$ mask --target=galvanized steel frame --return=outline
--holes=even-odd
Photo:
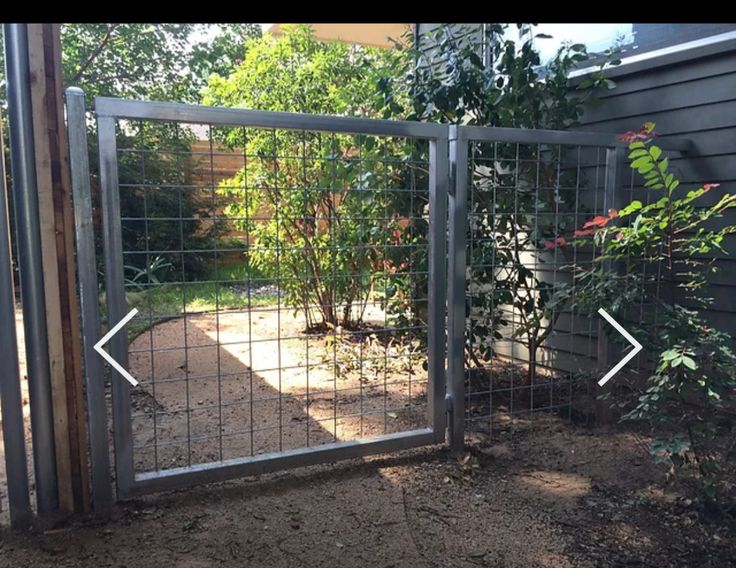
[[[124,292],[123,263],[115,129],[117,119],[174,121],[245,127],[255,127],[403,137],[429,141],[429,188],[430,200],[429,241],[428,410],[430,427],[352,441],[298,449],[139,474],[134,473],[130,404],[130,385],[114,371],[112,379],[114,439],[118,498],[123,499],[150,492],[186,487],[194,483],[208,482],[397,450],[442,442],[445,438],[446,415],[445,398],[445,352],[446,238],[447,200],[449,182],[447,126],[433,124],[219,108],[171,103],[131,101],[99,97],[94,102],[98,131],[108,314],[109,321],[117,322],[126,315],[127,309]],[[110,341],[110,354],[123,365],[127,365],[128,346],[125,333],[119,333]],[[98,317],[89,308],[84,333],[96,337],[99,332]],[[97,408],[89,414],[99,420],[103,409],[99,392],[93,392],[88,401]],[[84,223],[77,226],[79,242],[90,242],[91,225]],[[93,444],[93,454],[102,462],[103,442],[99,437]],[[71,116],[78,124],[74,131],[81,130],[82,118],[78,112]],[[102,377],[88,376],[88,381],[101,381]],[[80,170],[86,168],[78,156]],[[87,296],[87,304],[97,301]]]
[[[114,441],[118,498],[123,499],[155,491],[167,490],[203,483],[391,451],[447,441],[454,452],[463,451],[465,430],[464,385],[464,357],[468,160],[468,149],[470,141],[589,146],[606,148],[606,200],[615,199],[618,167],[626,145],[610,133],[601,133],[460,126],[209,107],[174,103],[133,101],[102,97],[94,100],[98,131],[106,277],[109,322],[117,322],[126,315],[115,127],[117,119],[174,121],[218,125],[406,137],[430,141],[430,188],[428,372],[428,408],[431,427],[394,434],[208,463],[140,474],[134,473],[130,405],[130,385],[112,370]],[[93,238],[90,206],[87,158],[80,149],[85,147],[83,95],[78,89],[68,91],[72,171],[74,175],[78,250],[88,260],[80,261],[89,411],[95,495],[103,509],[110,505],[109,484],[103,472],[108,468],[107,439],[99,432],[106,418],[101,364],[90,347],[100,332],[97,299],[91,290],[95,281]],[[110,343],[111,355],[126,367],[129,347],[124,333],[117,334]],[[691,149],[689,140],[667,138],[659,140],[660,147],[685,153]]]

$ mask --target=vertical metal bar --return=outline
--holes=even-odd
[[[108,326],[115,324],[125,316],[127,309],[124,286],[124,273],[122,251],[122,238],[119,196],[116,133],[115,119],[111,117],[97,117],[100,171],[101,201],[103,215],[105,268]],[[132,433],[130,413],[130,384],[116,371],[111,368],[111,378],[113,401],[113,420],[117,490],[120,498],[125,497],[134,483]],[[122,330],[110,339],[110,355],[126,369],[128,364],[128,351],[127,334]]]
[[[603,200],[603,215],[607,214],[608,210],[615,206],[618,175],[618,159],[620,152],[618,148],[606,148],[605,170],[604,177]],[[603,370],[608,366],[609,350],[608,342],[605,337],[605,333],[599,333],[607,328],[602,320],[599,324],[598,348],[599,364],[599,369]],[[604,260],[602,266],[604,270],[611,270],[614,268],[611,260]]]
[[[429,210],[428,311],[429,326],[428,331],[428,410],[436,441],[440,442],[445,440],[446,414],[446,381],[445,362],[446,340],[446,286],[447,264],[446,252],[447,234],[447,208],[449,177],[448,137],[440,137],[430,142],[429,177]]]
[[[99,303],[92,203],[91,197],[84,93],[80,88],[72,87],[66,90],[67,127],[69,143],[69,155],[74,207],[77,266],[80,293],[84,370],[90,452],[93,509],[98,512],[108,512],[112,504],[112,493],[110,481],[110,464],[108,446],[108,426],[103,367],[99,355],[93,348],[100,335]]]
[[[26,24],[5,24],[4,29],[11,158],[21,290],[24,320],[27,366],[30,398],[36,490],[39,515],[48,514],[58,509],[58,493],[49,360],[40,233],[31,102],[27,28]]]
[[[464,345],[465,341],[466,307],[465,289],[466,285],[466,249],[468,217],[467,213],[468,153],[467,141],[462,136],[462,128],[450,126],[450,156],[451,186],[449,194],[449,243],[447,321],[448,337],[447,347],[448,389],[452,410],[448,432],[448,442],[453,453],[461,453],[464,449],[465,390]]]
[[[606,151],[603,199],[603,214],[607,213],[609,209],[616,207],[619,169],[619,164],[624,151],[617,147],[608,147]],[[611,344],[607,335],[605,322],[599,319],[597,331],[597,360],[599,372],[605,372],[610,365],[611,353]],[[597,412],[602,422],[609,422],[612,417],[608,403],[602,402],[598,405]],[[603,270],[608,271],[615,270],[614,262],[607,260],[602,265]],[[608,388],[613,386],[609,384]]]
[[[8,492],[8,500],[11,523],[13,527],[25,526],[30,522],[32,515],[30,503],[25,441],[25,433],[20,384],[19,364],[15,315],[15,302],[10,235],[10,226],[4,160],[2,125],[0,125],[0,329],[0,399]]]

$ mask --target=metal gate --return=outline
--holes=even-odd
[[[119,498],[218,480],[442,442],[446,425],[444,376],[447,190],[449,181],[447,127],[441,125],[270,112],[97,98],[95,104],[99,153],[101,228],[104,246],[105,301],[101,303],[110,329],[136,305],[140,313],[110,341],[109,354],[141,382],[133,389],[119,372],[111,370],[115,471]],[[71,89],[67,94],[82,299],[94,492],[98,502],[105,502],[108,464],[107,411],[101,361],[93,349],[100,336],[93,214],[86,150],[86,119],[82,91]]]
[[[101,336],[95,252],[95,224],[103,227],[106,327],[114,327],[134,305],[141,313],[110,341],[110,355],[141,382],[133,390],[117,370],[111,377],[115,467],[119,497],[435,443],[448,439],[453,450],[462,451],[466,433],[480,426],[487,433],[521,424],[541,412],[573,418],[573,401],[596,399],[589,380],[608,367],[610,346],[600,321],[554,301],[560,285],[569,299],[577,294],[571,269],[591,264],[596,249],[561,249],[564,238],[596,215],[604,215],[637,190],[632,176],[625,183],[620,165],[625,147],[613,134],[473,127],[257,111],[96,98],[101,222],[95,220],[90,187],[83,92],[70,88],[67,99],[83,318],[94,498],[97,504],[110,504],[106,395],[101,360],[93,347]],[[687,151],[687,140],[661,140],[666,149]],[[631,306],[632,317],[642,316],[646,306]]]

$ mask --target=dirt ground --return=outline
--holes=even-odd
[[[424,352],[407,353],[407,338],[393,340],[384,330],[385,315],[376,305],[368,308],[365,319],[366,327],[358,333],[345,332],[336,346],[329,334],[307,334],[303,315],[294,315],[293,310],[271,306],[244,312],[193,315],[164,322],[139,335],[130,345],[129,370],[142,384],[132,391],[132,423],[136,471],[149,471],[234,458],[427,427],[426,372],[422,367]]]
[[[736,566],[736,527],[702,518],[697,507],[675,487],[662,486],[663,471],[652,465],[644,439],[633,432],[612,428],[582,428],[541,413],[513,434],[500,432],[494,441],[476,437],[469,445],[469,452],[459,460],[437,447],[332,464],[160,494],[118,505],[110,518],[78,517],[53,527],[22,534],[0,529],[0,567],[129,567],[165,565],[175,568],[216,566],[289,567],[373,566],[384,567],[538,567],[697,566],[716,568]],[[265,319],[255,328],[263,342],[251,354],[244,344],[221,347],[220,364],[241,378],[214,388],[210,382],[190,378],[210,366],[217,350],[196,357],[182,368],[181,353],[173,349],[153,362],[155,376],[176,379],[158,384],[156,394],[146,385],[134,399],[134,411],[143,416],[157,409],[161,439],[182,440],[186,422],[166,422],[167,410],[187,409],[180,381],[190,373],[189,405],[202,410],[205,421],[188,420],[210,432],[217,432],[220,417],[209,408],[220,399],[249,402],[252,369],[255,399],[266,398],[280,386],[283,394],[280,421],[266,411],[260,430],[273,433],[254,440],[255,453],[274,447],[278,427],[296,422],[301,433],[309,424],[314,443],[360,434],[360,423],[350,417],[335,429],[335,407],[349,416],[371,388],[383,389],[376,402],[380,421],[364,417],[363,432],[381,433],[386,424],[402,430],[414,425],[418,415],[406,409],[420,405],[425,391],[391,387],[387,376],[366,378],[347,370],[337,383],[346,401],[334,393],[333,368],[310,374],[310,387],[318,385],[315,403],[305,405],[302,399],[305,377],[297,373],[271,371],[275,345],[268,343],[280,323]],[[187,321],[188,338],[212,342],[218,322],[221,342],[238,339],[230,334],[243,322],[212,321],[212,316],[195,316]],[[135,371],[143,382],[150,378],[150,335],[143,334],[132,344]],[[184,321],[174,320],[156,327],[155,347],[182,343]],[[159,468],[187,460],[186,446],[173,444],[177,452],[159,452]],[[211,441],[191,454],[193,461],[216,459],[219,447]],[[297,363],[305,354],[302,341],[291,346],[283,342],[281,356]],[[155,459],[143,451],[136,460],[140,469],[155,467]],[[229,447],[228,438],[223,436],[223,450],[249,452],[250,443]],[[152,434],[141,421],[136,429],[138,443]],[[279,439],[286,444],[304,441],[287,433]],[[232,416],[238,422],[250,424],[250,413]],[[418,368],[414,389],[426,379]],[[383,410],[405,408],[390,418]],[[296,330],[281,329],[282,338]],[[316,338],[313,353],[322,352]]]
[[[437,447],[235,481],[149,497],[119,506],[110,520],[80,519],[68,526],[27,535],[0,532],[0,566],[109,567],[165,566],[187,568],[212,566],[295,567],[367,566],[400,567],[503,567],[690,566],[719,567],[736,566],[736,531],[701,519],[694,507],[674,490],[664,491],[659,482],[662,472],[652,467],[637,435],[606,429],[587,430],[561,424],[557,419],[540,419],[534,429],[493,444],[474,443],[467,457],[458,461]]]

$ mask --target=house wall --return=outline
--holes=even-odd
[[[657,134],[662,138],[677,136],[690,139],[694,148],[686,155],[671,153],[671,165],[682,181],[682,190],[687,191],[705,183],[720,183],[721,187],[705,195],[709,203],[717,201],[724,192],[736,193],[736,47],[735,42],[714,48],[696,50],[678,56],[643,62],[629,68],[622,66],[611,73],[617,88],[602,95],[603,104],[586,110],[580,130],[618,133],[637,129],[646,121],[655,121]],[[713,307],[703,312],[715,327],[736,334],[736,249],[736,235],[727,238],[724,249],[731,251],[731,256],[718,255],[719,274],[711,280],[706,294],[715,299]],[[732,210],[717,224],[736,223],[736,211]],[[645,190],[639,189],[634,192],[645,198]],[[625,176],[630,175],[629,170],[624,168]]]

